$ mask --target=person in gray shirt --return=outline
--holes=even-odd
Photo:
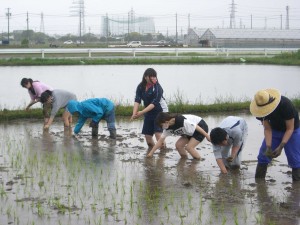
[[[44,103],[46,102],[51,103],[52,107],[50,115],[50,118],[46,118],[44,124],[44,129],[47,130],[51,125],[57,112],[62,108],[66,108],[67,104],[70,100],[77,100],[77,99],[76,95],[70,92],[64,90],[58,89],[54,89],[53,91],[49,91],[49,90],[46,91],[41,94],[41,102]],[[72,115],[66,110],[65,109],[62,115],[62,116],[65,128],[71,126],[72,120]]]
[[[228,116],[221,122],[219,126],[211,130],[210,135],[211,142],[213,145],[213,150],[217,163],[220,168],[222,173],[227,174],[227,168],[231,167],[235,167],[239,168],[241,164],[241,153],[245,143],[248,133],[248,129],[246,121],[242,118],[233,116]]]

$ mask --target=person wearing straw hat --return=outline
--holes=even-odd
[[[284,148],[288,163],[292,170],[292,177],[293,181],[300,181],[300,140],[299,117],[298,112],[292,102],[286,97],[281,95],[278,90],[270,88],[270,89],[259,90],[255,95],[250,105],[250,113],[263,123],[264,131],[264,138],[258,156],[258,162],[255,175],[255,178],[265,178],[268,164],[270,163],[272,159],[278,157]]]

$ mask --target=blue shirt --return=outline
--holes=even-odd
[[[114,109],[114,103],[111,101],[105,98],[93,98],[80,102],[73,100],[69,101],[67,106],[67,110],[72,114],[76,112],[80,113],[79,114],[79,118],[76,125],[74,129],[74,133],[77,134],[81,129],[87,119],[90,118],[96,123],[99,123],[100,121],[104,116],[104,115]]]
[[[144,87],[140,84],[138,86],[136,90],[135,102],[139,103],[140,104],[142,100],[146,108],[149,104],[153,104],[154,106],[154,108],[150,111],[146,113],[146,115],[150,115],[157,114],[160,112],[167,112],[168,110],[168,108],[165,100],[163,97],[163,90],[161,86],[157,81],[156,84],[155,84],[146,91]]]

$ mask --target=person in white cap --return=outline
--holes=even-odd
[[[255,178],[265,178],[268,164],[271,162],[272,158],[275,158],[279,156],[284,148],[288,163],[292,170],[292,177],[293,181],[300,181],[300,140],[299,117],[298,112],[292,102],[286,97],[281,95],[279,91],[275,89],[265,89],[257,92],[254,97],[250,105],[250,113],[263,123],[264,131],[264,139],[258,155],[258,162],[255,175]]]

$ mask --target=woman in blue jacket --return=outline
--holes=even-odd
[[[71,114],[78,113],[79,117],[76,125],[74,129],[74,133],[77,134],[79,133],[82,127],[88,118],[91,118],[90,126],[93,130],[92,132],[93,136],[98,136],[98,125],[102,118],[107,122],[107,126],[110,133],[110,138],[114,139],[116,138],[115,117],[115,108],[113,102],[105,98],[93,98],[80,102],[75,100],[71,100],[68,102],[67,109]]]
[[[165,100],[163,96],[163,90],[157,79],[157,75],[156,71],[152,68],[148,68],[144,73],[141,83],[137,86],[134,106],[132,115],[130,120],[136,119],[144,115],[144,122],[142,132],[145,136],[146,141],[150,150],[155,144],[153,140],[153,134],[158,141],[162,132],[162,128],[157,126],[155,122],[156,115],[161,112],[168,112],[168,108]],[[139,112],[139,107],[141,103],[142,100],[145,108]]]

